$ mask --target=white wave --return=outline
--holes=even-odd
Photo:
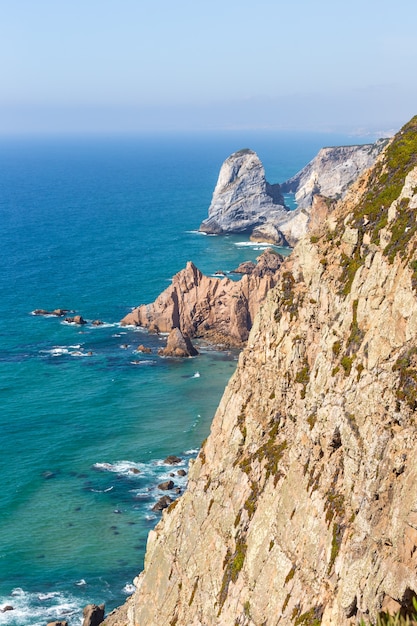
[[[115,323],[103,322],[100,324],[94,324],[90,323],[88,326],[89,330],[91,327],[92,329],[109,328],[118,326],[118,323]]]
[[[191,449],[184,452],[185,455],[190,456],[198,454],[199,450],[200,449]]]
[[[186,230],[185,233],[190,234],[194,234],[206,236],[209,234],[198,230]]]
[[[57,592],[52,592],[48,593],[42,593],[38,594],[38,598],[40,601],[44,601],[52,599],[59,596],[60,594]]]
[[[8,605],[13,607],[13,609],[5,612],[0,612],[0,625],[19,626],[23,624],[29,624],[32,626],[44,626],[46,623],[60,619],[65,615],[65,618],[70,618],[71,622],[74,626],[81,626],[82,622],[82,609],[77,603],[75,599],[70,596],[66,596],[59,592],[26,592],[21,588],[14,588],[9,597],[4,597],[0,598],[0,608]]]
[[[108,471],[124,475],[133,476],[138,475],[143,467],[143,464],[136,463],[131,461],[122,460],[117,462],[113,464],[104,462],[96,463],[92,466],[96,469],[103,471]]]
[[[106,493],[114,489],[114,487],[112,486],[103,490],[92,489],[89,491],[96,493]]]
[[[136,590],[135,586],[131,583],[128,583],[123,587],[122,592],[128,595],[131,595]]]
[[[157,362],[157,361],[150,359],[146,359],[148,360],[138,360],[130,361],[130,363],[134,365],[151,366],[155,365]]]
[[[200,376],[201,376],[199,372],[197,372],[199,371],[195,372],[193,376],[190,378],[200,378]]]
[[[80,580],[75,582],[75,585],[80,586],[85,586],[87,584],[85,579],[80,579]]]
[[[56,346],[48,350],[44,349],[45,350],[40,350],[40,353],[43,353],[48,354],[54,357],[59,356],[66,354],[70,354],[68,353],[70,352],[68,348],[64,346]]]

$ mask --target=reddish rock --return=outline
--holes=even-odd
[[[148,328],[150,332],[171,332],[175,327],[190,337],[202,337],[214,343],[230,346],[241,346],[246,342],[255,316],[269,289],[276,284],[282,257],[270,251],[265,251],[258,260],[257,265],[250,275],[244,275],[240,281],[234,281],[228,278],[209,277],[202,274],[192,262],[188,262],[186,267],[173,277],[172,284],[158,296],[154,303],[137,307],[121,321],[121,325],[134,325]]]
[[[136,350],[139,352],[148,354],[152,353],[152,349],[150,347],[146,347],[142,344],[138,346]]]

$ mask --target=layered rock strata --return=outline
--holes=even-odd
[[[279,185],[272,185],[267,183],[263,166],[257,154],[253,150],[245,149],[234,153],[226,159],[221,168],[208,213],[208,217],[200,226],[200,231],[211,234],[239,233],[240,232],[251,233],[254,228],[266,223],[277,226],[285,217],[287,212]]]
[[[269,289],[275,284],[278,269],[284,258],[271,251],[266,251],[259,257],[257,265],[248,275],[244,275],[240,281],[234,281],[228,278],[222,278],[205,276],[192,262],[188,262],[186,267],[173,277],[172,284],[151,304],[138,306],[121,321],[122,325],[134,325],[144,327],[156,332],[170,332],[174,327],[191,337],[204,338],[214,343],[230,346],[241,346],[246,341],[255,316]]]
[[[210,435],[190,469],[188,490],[169,507],[149,537],[144,571],[136,580],[137,591],[121,609],[107,618],[106,625],[187,626],[230,625],[349,625],[363,617],[374,622],[382,608],[408,610],[417,591],[417,430],[416,425],[417,391],[417,116],[397,135],[374,166],[353,187],[331,215],[327,225],[301,241],[281,268],[278,284],[270,292],[255,321],[247,345],[215,415]]]

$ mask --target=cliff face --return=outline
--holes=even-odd
[[[246,349],[241,353],[238,368],[227,387],[213,421],[211,433],[190,470],[188,491],[167,510],[149,538],[144,571],[136,580],[137,590],[122,611],[109,617],[105,624],[154,625],[344,625],[356,623],[361,616],[373,619],[381,609],[407,608],[417,590],[417,433],[416,422],[417,396],[417,116],[396,136],[372,168],[359,179],[314,236],[303,239],[281,268],[278,284],[270,292],[255,321]]]
[[[276,284],[278,269],[284,258],[271,251],[265,251],[258,259],[258,263],[248,275],[244,275],[240,281],[234,281],[230,279],[205,276],[192,262],[188,262],[186,268],[174,276],[171,284],[152,304],[142,305],[136,308],[121,321],[122,325],[137,325],[159,332],[169,332],[176,327],[191,337],[204,338],[212,342],[230,346],[240,346],[247,340],[253,321],[261,303],[272,286]]]
[[[382,150],[387,144],[388,139],[381,139],[373,144],[331,147],[321,149],[314,159],[292,178],[282,184],[282,192],[293,192],[298,205],[296,210],[288,214],[285,222],[280,225],[280,230],[290,245],[295,245],[298,240],[311,230],[311,213],[318,198],[326,199],[328,210],[333,206],[329,200],[336,200],[344,197],[351,184],[367,169],[372,166]]]
[[[282,191],[295,193],[295,197],[299,208],[307,209],[311,207],[313,196],[317,194],[332,198],[343,197],[349,187],[359,176],[365,170],[371,166],[387,143],[387,139],[382,139],[372,144],[331,147],[322,148],[313,160],[308,163],[304,168],[293,177],[281,185]]]
[[[244,149],[231,155],[222,165],[214,192],[207,219],[203,221],[200,227],[200,231],[212,234],[221,234],[233,232],[251,232],[254,228],[267,222],[276,226],[285,216],[287,211],[278,185],[270,185],[266,180],[263,166],[256,153],[248,149]]]

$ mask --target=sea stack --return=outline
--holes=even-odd
[[[226,159],[221,168],[208,213],[208,218],[204,220],[200,226],[200,231],[211,234],[240,233],[251,233],[253,229],[267,222],[276,225],[285,217],[287,212],[279,185],[271,185],[266,181],[264,168],[257,154],[249,149],[244,149],[234,153]]]

